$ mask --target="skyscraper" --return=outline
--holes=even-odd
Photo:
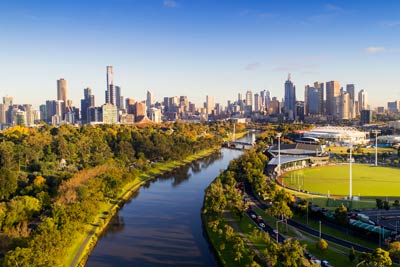
[[[338,115],[337,114],[337,108],[336,104],[337,98],[340,94],[340,83],[337,81],[328,81],[330,82],[326,82],[326,111],[327,115],[334,116]]]
[[[57,100],[61,100],[64,101],[65,105],[67,102],[67,81],[65,79],[61,78],[62,79],[57,80]]]
[[[344,92],[340,95],[339,108],[339,118],[345,120],[350,119],[350,106],[351,102],[350,93],[348,92]]]
[[[292,75],[288,74],[288,78],[284,85],[285,89],[284,105],[285,113],[288,119],[292,120],[296,119],[296,89],[294,85],[291,80],[291,76]]]
[[[366,110],[368,109],[367,98],[367,92],[364,90],[360,90],[358,94],[358,101],[360,114],[362,110]]]
[[[355,88],[354,84],[347,84],[346,87],[346,91],[349,93],[350,97],[350,118],[353,118],[357,116],[355,106],[354,104],[355,100]]]
[[[9,106],[13,105],[13,97],[8,96],[4,96],[6,97],[3,97],[3,104],[5,104]]]
[[[81,119],[83,124],[88,123],[90,122],[89,113],[89,108],[95,106],[95,96],[93,95],[90,87],[84,89],[84,97],[85,98],[81,99]]]
[[[116,105],[118,109],[123,109],[123,96],[121,94],[121,89],[120,87],[115,85],[114,87],[115,95],[115,104],[113,105]]]
[[[314,81],[314,87],[317,91],[318,89],[318,97],[319,109],[318,113],[321,115],[325,114],[324,113],[324,83],[316,81],[315,83]]]
[[[212,113],[212,112],[214,108],[215,104],[214,101],[214,97],[212,96],[207,95],[206,98],[206,107],[207,115],[213,114]]]
[[[108,103],[115,105],[116,105],[116,95],[114,86],[113,75],[113,67],[111,66],[106,66],[106,76],[107,88],[105,94],[105,102]]]
[[[262,103],[261,97],[257,92],[254,96],[254,111],[259,112],[257,111],[261,111]]]
[[[154,100],[152,92],[151,93],[148,89],[146,96],[146,103],[147,111],[150,112],[153,105]]]

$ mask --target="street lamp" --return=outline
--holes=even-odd
[[[378,166],[378,160],[377,145],[377,136],[379,132],[380,134],[380,131],[378,130],[374,130],[371,132],[375,134],[375,166]]]
[[[285,221],[283,220],[277,220],[276,223],[276,242],[279,243],[279,236],[278,223]]]
[[[282,135],[282,133],[280,132],[277,133],[278,143],[278,175],[280,175],[281,171],[281,166],[280,151],[280,139]]]
[[[350,168],[349,169],[349,198],[351,201],[352,197],[352,140],[350,137],[350,145],[349,152],[350,150],[349,162],[350,160],[349,164]]]

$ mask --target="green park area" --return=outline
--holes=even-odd
[[[285,173],[280,179],[286,186],[303,190],[308,192],[344,196],[349,195],[349,175],[350,177],[349,165],[342,165],[340,166],[332,166],[311,168]],[[368,197],[392,197],[400,195],[400,168],[380,167],[352,164],[352,170],[353,196]]]

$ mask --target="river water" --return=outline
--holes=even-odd
[[[132,197],[115,216],[89,257],[86,266],[94,267],[117,266],[136,266],[140,267],[157,266],[218,266],[215,258],[210,249],[203,232],[200,212],[203,201],[205,189],[220,172],[226,168],[231,160],[240,156],[242,151],[223,149],[218,153],[180,168],[173,172],[153,180],[136,192]],[[255,139],[253,134],[249,134],[239,141],[250,142]]]

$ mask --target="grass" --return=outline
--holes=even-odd
[[[86,225],[84,231],[78,233],[70,247],[66,249],[67,252],[64,260],[66,266],[84,266],[87,258],[94,247],[98,239],[98,237],[106,228],[113,215],[117,212],[121,204],[129,200],[130,196],[142,186],[146,181],[154,178],[157,176],[189,163],[193,161],[208,156],[220,148],[215,147],[215,148],[206,149],[196,154],[190,156],[180,161],[172,161],[155,163],[144,172],[140,172],[138,177],[133,181],[124,186],[119,197],[113,201],[106,203],[102,202],[99,210],[92,223]],[[78,263],[75,265],[73,260],[78,256]],[[89,242],[85,243],[85,241],[89,236]]]
[[[339,154],[348,154],[347,149],[348,151],[348,147],[328,147],[324,149],[326,150],[325,151],[332,153]],[[361,150],[362,151],[358,152],[354,149],[353,148],[353,153],[357,155],[367,154],[370,153],[375,154],[375,148],[361,148]],[[392,148],[388,148],[378,147],[378,154],[387,153],[396,153],[397,155],[397,150]]]
[[[349,194],[349,165],[343,165],[341,166],[332,166],[312,168],[308,168],[296,171],[286,173],[280,178],[286,185],[311,192],[341,196],[345,196]],[[354,196],[369,197],[374,197],[378,196],[382,197],[391,196],[391,197],[400,196],[400,168],[380,167],[353,164],[352,180],[353,184],[352,190]]]

